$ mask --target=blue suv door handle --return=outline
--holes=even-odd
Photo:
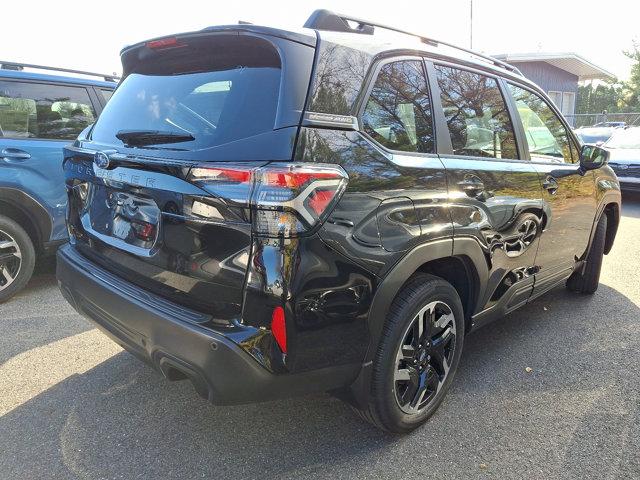
[[[4,148],[0,153],[0,157],[5,160],[26,160],[31,158],[30,154],[22,150],[15,148]]]

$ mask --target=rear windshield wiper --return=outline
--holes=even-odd
[[[195,140],[194,136],[188,133],[167,131],[151,130],[119,130],[115,136],[124,143],[129,146],[140,146],[184,142]]]

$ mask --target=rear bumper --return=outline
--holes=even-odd
[[[346,384],[353,378],[353,367],[323,369],[297,374],[276,374],[269,371],[232,340],[223,334],[199,325],[202,315],[170,303],[130,284],[103,270],[79,254],[70,244],[59,249],[57,255],[57,278],[62,293],[78,312],[85,316],[113,340],[124,348],[163,373],[170,380],[190,379],[198,393],[213,403],[221,405],[254,402],[337,388]]]
[[[42,250],[44,255],[47,256],[55,254],[58,248],[68,242],[68,238],[63,238],[65,239],[53,240],[43,243]]]

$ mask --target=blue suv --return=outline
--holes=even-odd
[[[78,134],[94,122],[116,87],[116,77],[72,70],[0,61],[0,302],[5,301],[19,291],[30,279],[37,256],[55,252],[56,247],[67,240],[65,214],[67,202],[62,165],[64,145],[74,140]],[[51,74],[34,72],[33,70],[53,71]]]

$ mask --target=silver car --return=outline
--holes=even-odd
[[[626,191],[635,191],[640,192],[640,127],[629,127],[627,128],[617,129],[611,138],[602,146],[610,152],[609,165],[613,168],[619,179],[621,190]]]

